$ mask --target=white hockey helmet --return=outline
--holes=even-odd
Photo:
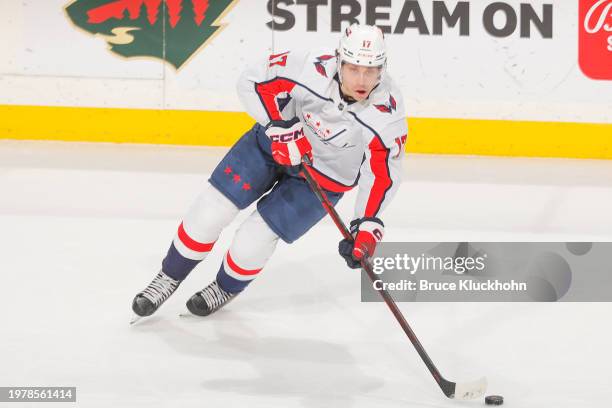
[[[338,66],[343,62],[364,66],[379,66],[384,67],[386,63],[386,48],[384,40],[384,35],[379,27],[354,23],[345,30],[340,40],[338,51]]]

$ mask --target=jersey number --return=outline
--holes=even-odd
[[[284,52],[286,53],[276,54],[270,55],[269,60],[269,67],[271,67],[275,65],[282,66],[282,67],[286,66],[287,58],[289,52]]]
[[[403,152],[405,143],[406,143],[407,139],[407,134],[400,137],[395,138],[395,142],[398,146],[399,150],[397,157]]]

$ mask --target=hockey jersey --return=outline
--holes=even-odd
[[[358,186],[358,193],[355,208],[355,218],[376,217],[391,200],[400,184],[402,162],[407,135],[405,111],[402,95],[389,76],[384,72],[381,81],[365,101],[349,103],[342,99],[337,73],[337,63],[334,50],[316,50],[309,52],[288,51],[274,54],[245,70],[239,78],[237,86],[238,94],[246,110],[256,121],[265,126],[273,120],[289,120],[296,116],[301,120],[305,134],[312,146],[314,175],[322,187],[328,191],[344,192]]]

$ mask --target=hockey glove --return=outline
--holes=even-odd
[[[354,240],[343,239],[339,244],[338,249],[340,254],[345,260],[349,267],[355,269],[361,267],[361,260],[374,254],[377,243],[381,241],[384,234],[384,225],[381,219],[365,217],[354,220],[350,223],[350,230],[351,234],[354,238]]]
[[[285,166],[297,166],[301,164],[301,160],[304,154],[307,154],[312,161],[311,145],[304,133],[302,124],[299,119],[296,117],[288,121],[273,121],[266,127],[266,134],[271,140],[271,148],[273,159],[279,164]]]

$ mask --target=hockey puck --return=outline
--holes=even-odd
[[[503,397],[498,395],[491,395],[485,397],[485,404],[488,405],[502,405],[504,401]]]

